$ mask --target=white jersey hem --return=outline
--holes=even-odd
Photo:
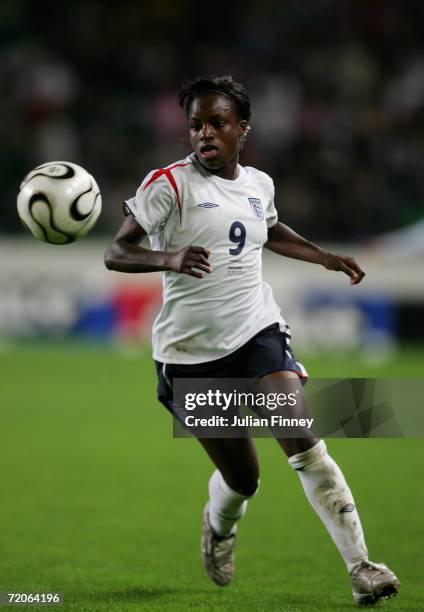
[[[185,361],[187,360],[181,360],[177,361],[164,358],[157,354],[153,350],[153,358],[154,360],[164,364],[185,365],[195,365],[203,363],[212,362],[221,359],[230,355],[238,350],[260,332],[267,327],[275,323],[279,324],[280,331],[284,331],[289,328],[282,317],[277,315],[277,316],[270,317],[268,321],[266,320],[262,322],[260,326],[251,329],[251,333],[243,339],[243,341],[229,351],[214,356],[213,359],[204,359]]]

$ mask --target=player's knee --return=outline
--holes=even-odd
[[[260,482],[259,476],[255,475],[250,476],[252,477],[242,479],[235,482],[232,488],[238,493],[246,497],[251,497],[255,495],[258,491]]]

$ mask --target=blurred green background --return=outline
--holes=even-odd
[[[257,440],[261,466],[261,488],[239,528],[238,569],[233,586],[223,590],[210,583],[201,565],[199,544],[202,507],[207,497],[207,482],[213,467],[195,439],[172,439],[172,419],[155,398],[155,376],[148,349],[133,354],[110,348],[82,348],[78,346],[30,346],[6,350],[0,356],[2,379],[0,389],[2,443],[0,449],[2,476],[0,582],[2,591],[63,591],[66,609],[85,610],[305,610],[341,610],[354,608],[344,564],[317,517],[307,503],[299,482],[276,443],[270,439]],[[329,440],[329,449],[344,471],[356,497],[372,560],[385,561],[397,572],[403,585],[399,596],[386,604],[393,610],[423,610],[421,547],[423,492],[420,485],[422,468],[422,439]],[[300,355],[314,376],[366,376],[417,375],[423,368],[422,354],[406,349],[384,365],[365,366],[357,356],[323,354],[319,359]]]

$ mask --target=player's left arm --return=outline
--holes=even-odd
[[[358,264],[353,257],[348,256],[338,255],[322,249],[317,245],[305,239],[289,227],[281,222],[278,222],[268,229],[268,239],[264,246],[268,249],[283,256],[321,265],[328,270],[341,271],[349,276],[351,285],[360,283],[364,277],[365,273]]]

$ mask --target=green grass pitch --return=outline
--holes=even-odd
[[[257,440],[261,464],[261,488],[240,525],[236,576],[232,586],[222,590],[210,583],[201,565],[199,547],[201,510],[206,498],[211,465],[195,439],[172,439],[172,420],[155,399],[155,375],[148,351],[134,359],[111,348],[85,350],[81,347],[12,348],[0,355],[1,496],[0,513],[0,592],[64,592],[65,602],[61,610],[222,610],[337,611],[355,609],[343,563],[326,532],[305,499],[297,477],[272,439]],[[402,583],[400,596],[379,605],[380,610],[424,610],[422,554],[422,534],[424,497],[422,483],[422,439],[368,440],[330,440],[327,445],[347,476],[359,507],[372,560],[387,562],[398,574]],[[309,371],[316,376],[423,376],[424,360],[422,352],[409,350],[381,366],[368,366],[355,359],[304,358]]]

